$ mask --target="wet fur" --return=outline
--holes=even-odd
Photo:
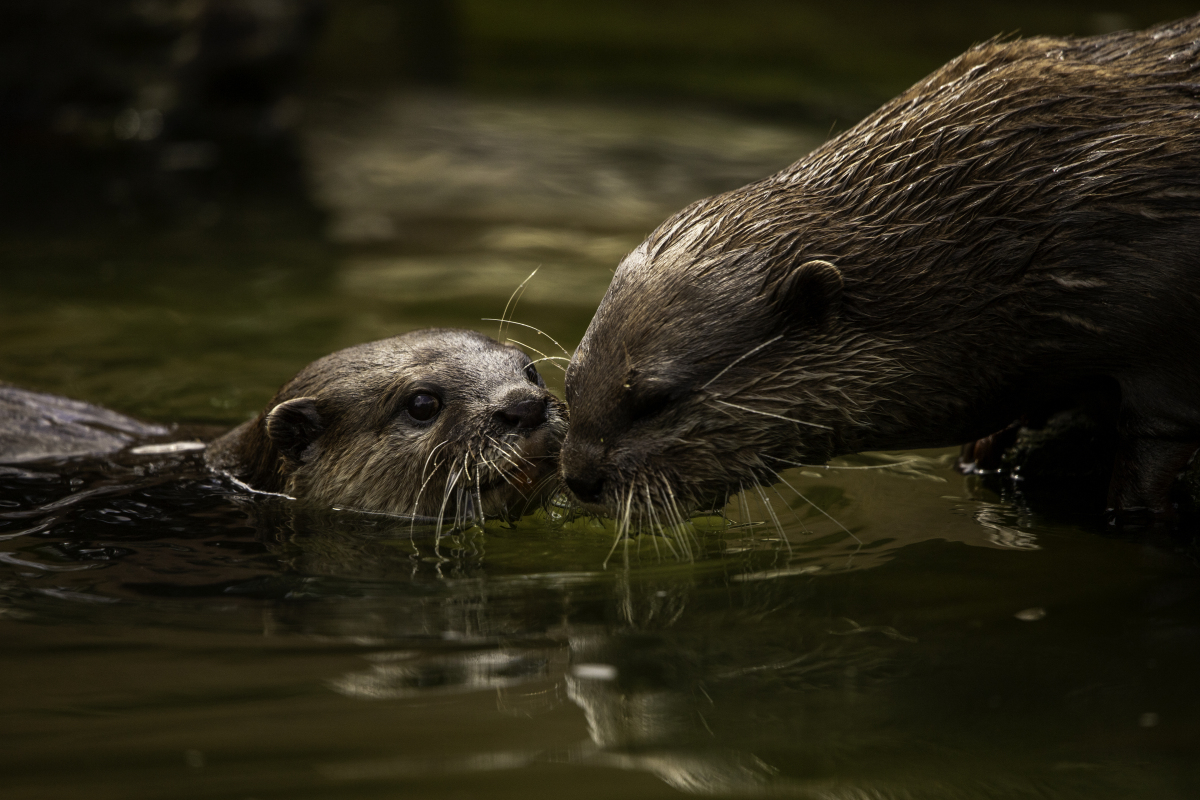
[[[207,461],[259,490],[284,493],[314,504],[454,521],[458,526],[478,521],[480,516],[515,517],[535,506],[554,480],[557,452],[566,427],[566,408],[546,390],[539,377],[533,382],[526,370],[531,361],[518,349],[469,330],[431,329],[348,348],[313,362],[282,388],[260,415],[211,444]],[[545,419],[535,427],[521,428],[504,422],[500,412],[528,398],[545,401]],[[427,423],[419,423],[406,413],[406,403],[418,391],[437,395],[443,403],[439,414]]]
[[[1119,393],[1119,453],[1109,499],[1113,508],[1168,512],[1170,483],[1200,443],[1200,23],[1199,17],[1146,30],[1085,39],[1040,38],[983,44],[968,51],[857,125],[773,177],[693,204],[666,222],[622,262],[567,372],[566,386],[573,422],[562,451],[563,479],[589,507],[628,520],[705,506],[750,485],[772,483],[785,466],[867,449],[945,446],[988,436],[1038,406],[1090,390]]]

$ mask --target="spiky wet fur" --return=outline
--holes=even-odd
[[[667,221],[622,262],[567,372],[566,387],[573,420],[561,455],[564,480],[599,494],[587,507],[622,520],[673,519],[753,485],[775,482],[786,463],[821,463],[834,455],[868,449],[948,446],[1002,429],[1035,401],[1098,380],[1118,385],[1122,398],[1120,435],[1188,446],[1200,437],[1200,323],[1200,23],[1200,17],[1143,31],[1085,39],[998,40],[975,47],[844,133],[773,177],[696,203]],[[798,265],[816,260],[833,264],[843,284],[815,301],[781,289]]]
[[[285,385],[261,414],[210,445],[207,461],[259,490],[285,493],[311,504],[409,516],[463,527],[486,517],[516,517],[537,505],[556,481],[556,458],[566,427],[566,407],[525,372],[531,360],[518,349],[470,330],[429,329],[341,350],[311,364]],[[298,458],[286,456],[268,433],[267,418],[281,403],[301,397],[313,397],[325,428]],[[546,420],[533,429],[519,429],[503,423],[497,412],[527,397],[546,400]],[[425,424],[406,414],[406,403],[417,391],[438,395],[442,404],[439,414]]]

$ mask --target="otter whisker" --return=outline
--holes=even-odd
[[[512,460],[512,464],[517,469],[524,467],[534,467],[533,459],[525,455],[513,444],[505,445],[504,450]]]
[[[516,311],[516,305],[519,301],[518,293],[522,293],[526,285],[534,276],[540,268],[534,269],[516,288],[510,297],[505,307],[499,320],[489,319],[483,321],[499,321],[499,326],[497,339],[502,339],[503,335],[504,327],[507,321],[510,325],[512,321],[506,320],[511,305],[514,316]]]
[[[496,454],[505,459],[513,469],[519,470],[520,466],[515,459],[519,459],[527,464],[532,465],[533,462],[526,458],[510,446],[500,446]],[[523,496],[526,494],[514,481],[512,475],[502,469],[498,469],[497,472],[502,479],[507,484]]]
[[[659,544],[660,535],[654,534],[650,537],[655,550],[657,559],[661,560],[661,554]],[[649,514],[654,516],[654,510],[653,501],[650,495],[650,488],[647,484],[645,491],[647,497],[648,509]],[[659,526],[655,516],[653,524],[661,530],[661,526]],[[639,537],[638,543],[640,553],[641,540]],[[666,543],[670,548],[670,542]],[[677,554],[675,559],[679,560]],[[674,553],[673,547],[672,552]]]
[[[461,467],[457,466],[460,462],[455,462],[455,466],[452,470],[448,478],[448,482],[443,494],[443,501],[438,515],[439,519],[435,533],[436,540],[440,543],[445,516],[446,506],[449,500],[450,493],[455,487],[462,476],[465,466]]]
[[[442,503],[437,516],[438,520],[435,532],[436,537],[440,540],[445,520],[446,508],[451,496],[457,484],[458,478],[461,476],[463,459],[457,459],[452,463],[447,475],[447,481],[443,488],[443,492]]]
[[[733,524],[728,514],[728,505],[722,506],[717,515],[723,520],[722,531],[728,530]]]
[[[549,357],[543,352],[521,341],[509,337],[508,341],[536,354],[542,357],[543,360]]]
[[[809,533],[809,530],[801,517],[791,505],[787,503],[786,499],[782,493],[773,485],[770,487],[792,515],[805,533]],[[786,540],[788,545],[789,551],[791,550],[790,540]]]
[[[521,510],[522,515],[528,513],[533,504],[536,499],[540,499],[542,507],[545,508],[552,493],[546,491],[547,486],[552,482],[557,481],[557,475],[550,474],[537,481],[531,488],[529,495],[523,495],[525,502]]]
[[[729,370],[746,359],[772,344],[784,338],[783,333],[756,346],[733,361],[720,371],[706,383],[699,388],[702,391],[725,374]]]
[[[687,529],[699,550],[700,542],[695,533],[694,528],[690,528],[689,524],[678,504],[677,499],[671,487],[669,482],[664,480],[663,485],[668,501],[668,507],[675,520],[675,525],[680,529]]]
[[[458,486],[455,493],[455,506],[453,522],[455,529],[461,530],[465,530],[465,513],[467,505],[468,493],[470,491],[469,478],[468,473],[468,479]]]
[[[533,462],[519,450],[515,444],[511,442],[505,442],[501,444],[502,449],[514,459],[514,466],[517,461],[522,462],[527,465],[532,465]]]
[[[788,540],[781,524],[774,510],[761,486],[756,485],[755,489],[763,505],[765,511],[780,538],[786,543]],[[790,552],[790,543],[788,543],[788,548]]]
[[[491,460],[487,463],[492,472],[502,480],[507,485],[515,489],[517,488],[510,473],[507,468],[517,469],[517,465],[513,463],[510,457],[506,453],[496,452],[496,459]],[[503,459],[503,463],[497,460],[498,459]]]
[[[651,495],[651,489],[649,483],[646,487],[647,509],[650,519],[652,525],[658,529],[660,533],[654,537],[656,542],[658,538],[662,538],[676,560],[680,560],[681,556],[670,533],[662,524],[658,516],[657,509],[658,504],[654,502],[654,498]],[[691,560],[690,548],[688,551],[689,560]]]
[[[476,465],[481,468],[487,468],[491,472],[499,472],[500,470],[497,458],[481,458],[476,461]]]
[[[616,535],[612,546],[602,564],[602,568],[607,569],[608,562],[622,539],[627,539],[627,532],[629,523],[630,507],[632,496],[632,488],[626,494],[624,498],[624,508],[618,521]],[[618,506],[620,509],[620,501]]]
[[[449,444],[450,440],[447,439],[434,446],[427,457],[424,464],[421,475],[423,481],[425,478],[429,463],[439,449]]]
[[[664,476],[660,476],[658,491],[660,502],[680,547],[685,549],[689,561],[694,561],[697,554],[700,550],[700,542],[693,527],[689,523],[679,509],[675,495],[670,486],[670,482]]]
[[[748,499],[746,493],[744,484],[739,481],[739,490],[738,494],[740,497],[740,510],[745,518],[741,524],[744,525],[748,525],[751,523]]]
[[[410,538],[414,535],[415,521],[419,514],[419,506],[421,497],[428,483],[435,477],[432,473],[423,482],[419,488],[415,498],[414,497],[412,514],[414,521],[410,529]],[[439,460],[434,466],[434,474],[440,468],[443,462]]]
[[[497,454],[504,457],[513,468],[519,468],[520,465],[512,457],[528,463],[532,463],[525,457],[511,444],[500,441],[488,435],[488,439],[494,446]]]
[[[887,464],[865,465],[845,465],[813,464],[791,461],[780,457],[767,455],[770,458],[792,467],[829,470],[881,470],[892,469],[918,463],[918,459],[908,459]]]
[[[561,356],[548,356],[543,354],[542,358],[531,360],[530,365],[535,365],[542,362],[547,361],[551,362],[554,367],[561,369],[565,374],[565,367],[556,362],[569,362],[569,359]]]
[[[781,415],[728,402],[720,399],[715,398],[711,401],[724,405],[751,413],[757,414],[797,424],[828,430],[832,430],[831,426],[827,425],[789,418]]]
[[[778,480],[790,489],[801,499],[837,525],[861,546],[863,542],[839,521],[804,495],[787,481],[776,471],[775,475]]]
[[[477,464],[482,467],[488,467],[489,473],[493,473],[504,480],[508,481],[508,475],[505,470],[505,467],[514,466],[509,456],[498,448],[491,451],[492,457],[487,459],[480,459]]]
[[[476,501],[475,515],[477,519],[477,524],[482,528],[485,520],[484,515],[484,507],[482,497],[482,482],[480,473],[481,467],[477,461],[476,466],[475,493],[475,503]]]
[[[528,328],[545,337],[558,347],[569,360],[571,354],[563,346],[552,337],[543,331],[531,325],[511,320],[507,320],[507,324],[512,325],[517,325]],[[486,318],[481,321],[501,321],[503,320],[488,319]],[[526,281],[533,277],[532,273]]]

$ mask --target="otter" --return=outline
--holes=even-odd
[[[123,451],[149,456],[201,447],[207,468],[230,476],[257,491],[285,494],[309,505],[385,513],[463,525],[489,517],[514,518],[530,508],[556,485],[557,452],[566,427],[566,407],[547,390],[535,364],[520,350],[470,330],[428,329],[343,349],[309,364],[281,388],[261,414],[206,445],[171,442],[172,428],[145,424],[89,404],[0,385],[0,463],[12,464]]]
[[[1116,516],[1172,516],[1172,482],[1200,446],[1200,26],[1200,16],[1148,29],[1096,37],[995,40],[973,47],[856,125],[772,177],[699,201],[667,220],[622,261],[567,370],[566,395],[573,417],[561,453],[561,476],[583,507],[625,519],[673,519],[723,500],[740,487],[776,483],[781,469],[858,451],[950,446],[989,437],[1017,420],[1087,396],[1113,399],[1116,445],[1107,505]]]

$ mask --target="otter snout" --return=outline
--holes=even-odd
[[[601,506],[606,486],[606,477],[600,466],[603,462],[604,455],[600,448],[576,442],[571,442],[569,433],[561,457],[561,474],[564,483],[581,503]]]
[[[570,490],[580,502],[590,504],[600,504],[602,499],[605,481],[603,476],[597,473],[578,475],[564,475],[564,481]]]
[[[496,412],[496,416],[499,421],[507,425],[524,430],[536,428],[546,421],[548,399],[543,396],[522,399],[511,403],[504,408]]]

